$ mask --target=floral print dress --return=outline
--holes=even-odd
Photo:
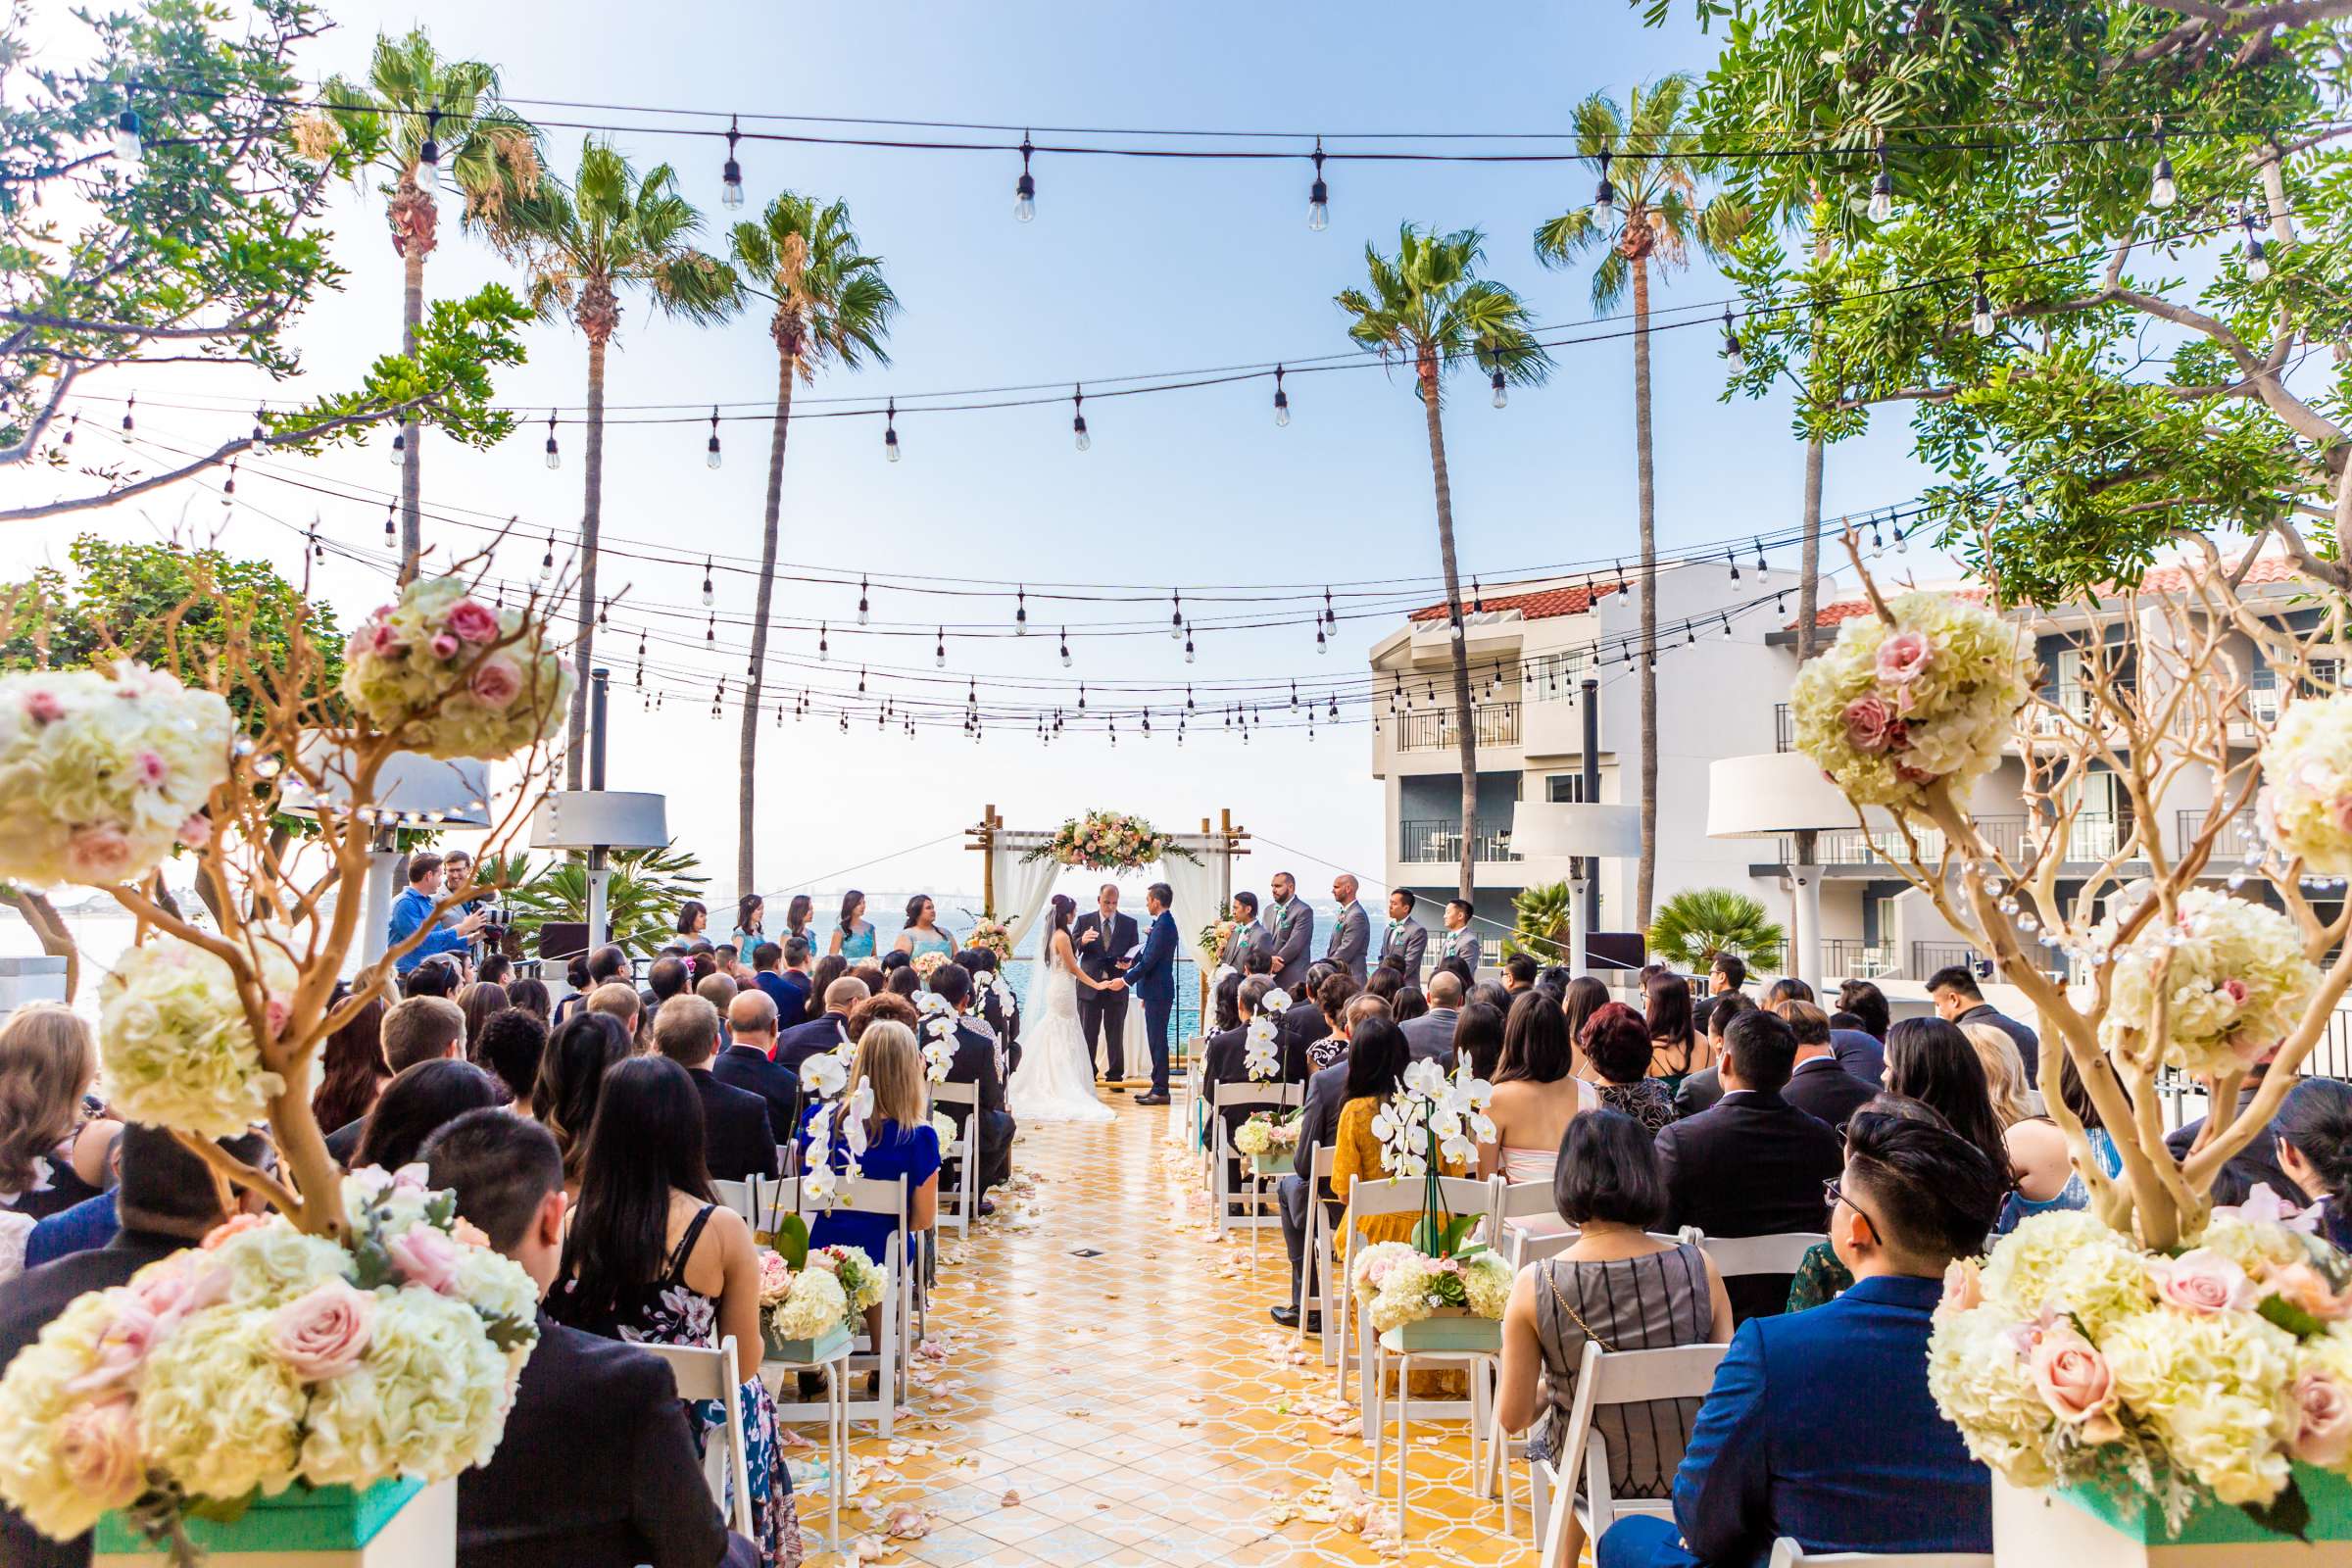
[[[551,1316],[583,1331],[628,1343],[711,1348],[717,1343],[717,1300],[691,1288],[683,1278],[687,1260],[715,1205],[705,1205],[688,1225],[661,1277],[607,1315],[565,1310],[572,1285],[568,1280],[549,1305]],[[763,1568],[798,1568],[803,1560],[802,1541],[772,1395],[756,1377],[742,1383],[740,1392],[756,1545]],[[713,1429],[723,1426],[725,1412],[715,1400],[687,1401],[699,1451]]]

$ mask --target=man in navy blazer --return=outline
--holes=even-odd
[[[1984,1155],[1936,1118],[1865,1109],[1849,1122],[1846,1164],[1832,1191],[1831,1241],[1857,1283],[1835,1300],[1804,1312],[1750,1320],[1738,1331],[1699,1411],[1673,1485],[1673,1520],[1642,1515],[1619,1520],[1597,1544],[1596,1568],[1746,1568],[1764,1563],[1776,1538],[1792,1537],[1807,1554],[1984,1552],[1991,1550],[1990,1480],[1936,1406],[1927,1382],[1927,1347],[1944,1270],[1955,1258],[1975,1255],[2001,1206],[2002,1186]]]
[[[1166,1105],[1169,1102],[1170,1022],[1175,1001],[1174,973],[1178,947],[1176,925],[1171,912],[1173,889],[1162,881],[1147,888],[1146,900],[1151,921],[1140,952],[1124,973],[1131,993],[1142,1003],[1152,1076],[1149,1092],[1135,1100],[1138,1105]]]

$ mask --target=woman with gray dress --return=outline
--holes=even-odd
[[[1572,1117],[1553,1173],[1555,1207],[1580,1234],[1569,1249],[1520,1270],[1504,1316],[1497,1419],[1505,1432],[1528,1430],[1528,1454],[1571,1469],[1564,1446],[1585,1346],[1595,1342],[1607,1352],[1729,1343],[1734,1320],[1716,1266],[1697,1246],[1664,1241],[1646,1234],[1666,1213],[1666,1187],[1649,1133],[1623,1112],[1602,1108]],[[1592,1427],[1607,1447],[1611,1493],[1618,1497],[1667,1498],[1700,1401],[1688,1399],[1596,1408]],[[1562,1561],[1574,1561],[1583,1546],[1581,1531],[1571,1517]]]

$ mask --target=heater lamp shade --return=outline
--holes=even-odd
[[[555,792],[538,809],[532,821],[531,847],[542,850],[661,848],[670,842],[665,823],[665,798],[660,794],[605,791]]]
[[[1853,808],[1808,757],[1790,751],[1721,759],[1710,763],[1707,836],[1714,838],[1770,838],[1800,831],[1852,827],[1857,820]]]
[[[1582,857],[1618,858],[1639,857],[1642,845],[1639,808],[1631,806],[1521,801],[1514,808],[1512,847],[1523,858]]]
[[[412,752],[391,755],[378,771],[372,807],[378,820],[390,823],[448,828],[485,828],[491,825],[489,763],[478,760],[443,760]],[[317,735],[303,747],[305,764],[319,770],[327,787],[321,793],[328,807],[347,807],[351,795],[336,763],[323,760],[328,742]],[[318,803],[290,776],[279,808],[291,815],[316,818]]]

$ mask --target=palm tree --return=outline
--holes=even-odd
[[[1534,386],[1546,378],[1551,363],[1533,335],[1529,311],[1512,289],[1475,274],[1483,256],[1484,236],[1475,228],[1441,234],[1407,222],[1400,226],[1398,252],[1393,260],[1368,243],[1365,254],[1370,291],[1351,287],[1339,292],[1335,301],[1351,318],[1348,332],[1355,342],[1391,364],[1409,363],[1423,410],[1434,481],[1439,541],[1451,639],[1454,707],[1461,767],[1461,851],[1458,897],[1471,899],[1476,846],[1477,774],[1475,729],[1442,412],[1443,377],[1464,361],[1472,359],[1505,382]]]
[[[494,227],[502,248],[521,261],[530,272],[529,299],[542,320],[570,319],[588,340],[584,496],[574,655],[577,676],[569,716],[566,760],[567,787],[581,788],[589,680],[593,657],[603,473],[607,354],[621,318],[620,289],[642,287],[662,314],[706,325],[723,320],[739,308],[743,294],[734,268],[690,244],[702,218],[676,190],[673,171],[664,164],[640,176],[609,141],[585,138],[575,180],[568,192],[548,179],[536,194],[511,205]]]
[[[1769,919],[1763,904],[1732,889],[1706,888],[1681,891],[1664,902],[1646,936],[1651,952],[1694,969],[1705,970],[1718,954],[1727,952],[1770,964],[1778,962],[1785,938],[1783,927]]]
[[[386,206],[393,245],[404,261],[403,353],[415,355],[423,315],[423,269],[436,244],[438,211],[432,187],[445,169],[463,197],[462,222],[497,220],[511,203],[536,192],[541,175],[536,129],[501,104],[497,68],[477,61],[442,60],[420,27],[398,40],[378,35],[366,83],[331,77],[322,89],[325,102],[349,149],[364,191],[370,168],[391,176]],[[415,573],[420,541],[420,427],[413,417],[402,425],[402,579]]]
[[[1694,93],[1691,77],[1676,73],[1631,94],[1627,111],[1599,92],[1580,102],[1573,116],[1581,156],[1600,172],[1599,199],[1539,225],[1534,239],[1537,257],[1546,266],[1565,267],[1590,248],[1605,247],[1592,282],[1592,300],[1596,313],[1611,312],[1631,289],[1635,321],[1634,372],[1642,589],[1641,760],[1642,848],[1637,877],[1636,918],[1645,926],[1650,919],[1655,866],[1657,753],[1656,687],[1656,561],[1649,340],[1651,271],[1686,268],[1692,246],[1713,257],[1744,225],[1744,211],[1732,202],[1699,200],[1700,179],[1712,167],[1699,145],[1697,126],[1685,118]]]
[[[1513,898],[1514,931],[1503,942],[1505,955],[1526,951],[1547,964],[1568,961],[1573,920],[1573,890],[1567,880],[1529,885]]]
[[[855,369],[866,359],[888,365],[882,342],[900,303],[882,275],[882,259],[862,253],[844,202],[819,207],[813,198],[785,192],[770,203],[759,220],[740,221],[730,233],[734,260],[746,274],[763,280],[776,303],[769,327],[779,355],[779,379],[771,436],[760,568],[739,751],[739,821],[737,892],[754,891],[754,796],[759,709],[776,556],[790,411],[796,381],[809,381],[827,364]]]

